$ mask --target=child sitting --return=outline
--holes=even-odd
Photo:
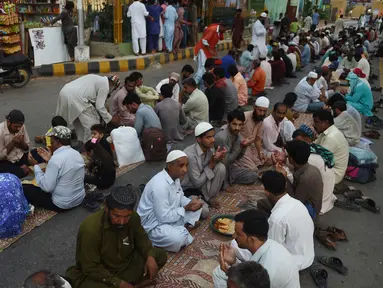
[[[105,136],[106,134],[106,129],[103,125],[99,124],[96,124],[91,127],[91,132],[92,138],[93,138],[97,139],[97,143],[99,143],[105,150],[105,151],[109,153],[112,157],[113,159],[113,154],[110,143],[107,141]]]
[[[84,183],[96,185],[98,189],[106,189],[112,186],[115,180],[116,174],[115,168],[112,156],[108,154],[104,148],[101,145],[96,138],[94,138],[85,143],[85,151],[90,161],[87,166],[88,166],[88,174],[87,172],[84,179]]]

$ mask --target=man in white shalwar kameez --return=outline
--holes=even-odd
[[[260,54],[267,55],[266,38],[267,34],[266,29],[264,25],[267,15],[264,11],[262,14],[261,12],[260,18],[253,24],[252,31],[252,38],[251,43],[254,47],[253,51],[253,55],[255,59],[258,59]]]
[[[166,160],[166,168],[154,176],[146,185],[138,206],[137,211],[141,218],[141,223],[148,235],[154,246],[162,248],[170,252],[178,252],[181,248],[190,245],[194,239],[184,225],[189,224],[194,227],[195,222],[199,220],[203,209],[204,202],[196,197],[191,200],[185,196],[181,187],[180,180],[186,175],[188,168],[188,157],[183,151],[175,150],[169,153]]]
[[[146,35],[147,37],[146,28],[146,22],[145,17],[149,17],[149,13],[146,9],[145,5],[138,0],[135,0],[129,7],[127,14],[127,18],[131,18],[132,36],[133,53],[137,56],[139,53],[139,47],[138,41],[139,39],[141,51],[143,55],[146,54]]]
[[[66,84],[61,90],[59,94],[56,110],[56,115],[63,117],[69,124],[73,124],[74,126],[78,141],[84,143],[92,138],[90,128],[95,124],[100,124],[100,121],[107,123],[111,122],[119,125],[119,118],[109,114],[105,106],[105,103],[111,92],[117,88],[120,84],[119,76],[110,76],[110,77],[88,74]]]
[[[344,24],[343,15],[340,15],[340,18],[336,20],[335,25],[334,36],[334,40],[337,40],[340,32],[344,30]]]
[[[306,32],[310,31],[313,21],[311,15],[308,15],[304,20],[304,28],[305,32]]]

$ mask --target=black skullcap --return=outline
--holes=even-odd
[[[267,215],[259,210],[251,209],[247,210],[240,213],[235,216],[235,221],[243,223],[243,232],[249,236],[254,236],[258,238],[262,238],[267,239],[267,238],[269,227]]]
[[[23,113],[19,110],[12,110],[6,117],[6,119],[12,123],[24,123],[25,121],[25,117]]]
[[[108,208],[113,209],[120,209],[133,210],[134,207],[137,201],[137,189],[139,189],[134,186],[129,184],[126,186],[120,186],[114,187],[111,189],[111,193],[107,196],[106,201]]]

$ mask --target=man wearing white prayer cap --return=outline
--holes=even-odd
[[[259,58],[259,54],[267,54],[266,40],[267,32],[264,24],[267,17],[267,15],[264,11],[253,25],[252,28],[252,38],[251,43],[254,47],[253,51],[253,55],[255,59]]]
[[[308,75],[299,82],[296,87],[294,92],[297,94],[297,99],[292,109],[299,112],[308,113],[312,113],[317,111],[321,109],[325,104],[327,100],[324,94],[323,96],[321,91],[315,83],[318,78],[318,74],[312,71]]]
[[[160,247],[170,252],[178,252],[182,248],[192,243],[193,238],[185,227],[185,225],[195,226],[195,222],[199,220],[204,209],[208,211],[207,204],[195,196],[192,200],[186,197],[181,187],[181,180],[187,175],[189,162],[187,154],[180,150],[173,150],[167,156],[165,169],[155,175],[146,185],[138,206],[137,211],[141,218],[141,223],[153,244],[153,246]]]
[[[188,167],[188,172],[185,176],[182,182],[182,186],[186,194],[197,195],[202,194],[203,198],[210,206],[215,207],[219,206],[215,198],[221,190],[226,174],[226,167],[221,162],[225,156],[226,151],[223,147],[218,147],[214,150],[215,139],[214,138],[215,132],[213,127],[210,123],[204,122],[200,122],[195,129],[196,143],[188,147],[184,151],[188,157],[189,162]]]

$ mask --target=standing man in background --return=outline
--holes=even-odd
[[[254,46],[253,55],[255,59],[259,58],[260,55],[267,55],[266,38],[267,33],[266,31],[265,24],[265,20],[267,16],[268,15],[264,12],[260,14],[260,18],[253,24],[252,31],[252,37],[251,44]]]
[[[313,31],[315,31],[316,28],[319,24],[320,16],[318,12],[318,9],[316,9],[312,16],[312,23],[313,21],[311,29]]]
[[[244,22],[244,18],[241,16],[242,10],[237,8],[236,13],[233,23],[232,32],[232,39],[233,45],[237,50],[241,48],[241,44],[243,40],[243,34],[245,25]]]
[[[176,9],[172,6],[173,2],[172,0],[169,0],[168,3],[164,16],[165,20],[164,25],[164,36],[166,48],[167,52],[172,52],[175,29],[175,22],[178,18],[178,15]]]
[[[146,54],[146,24],[145,17],[149,17],[149,13],[146,9],[145,5],[138,0],[134,0],[134,2],[130,5],[127,14],[127,18],[131,18],[132,36],[133,51],[136,56],[140,55],[139,54],[139,46],[138,41],[139,39],[142,56]],[[153,20],[153,17],[150,16],[150,19]]]
[[[149,39],[148,47],[152,54],[156,53],[158,50],[159,41],[159,37],[161,29],[160,25],[162,9],[161,6],[155,4],[155,0],[149,0],[147,5],[146,8],[149,13],[149,15],[154,18],[152,19],[147,19],[148,35],[148,41]]]

